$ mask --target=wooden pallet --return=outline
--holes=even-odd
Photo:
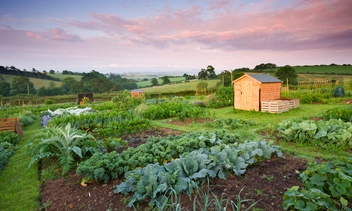
[[[23,135],[21,126],[19,121],[18,118],[0,118],[0,131],[9,131],[14,132],[18,134],[22,137]]]
[[[262,104],[261,111],[263,112],[276,113],[280,113],[285,112],[293,108],[295,108],[299,106],[299,99],[294,99],[292,100],[281,100],[263,101]]]

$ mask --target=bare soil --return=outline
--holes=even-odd
[[[210,181],[209,185],[203,185],[204,191],[211,190],[218,198],[222,197],[236,202],[239,193],[242,199],[251,199],[248,204],[243,203],[242,208],[248,207],[252,203],[257,202],[255,208],[260,208],[265,211],[272,210],[278,211],[282,210],[283,196],[286,189],[295,185],[302,186],[301,181],[295,171],[303,172],[307,167],[307,161],[287,154],[282,158],[275,157],[269,160],[255,164],[247,168],[247,172],[243,176],[229,175],[226,180],[216,179]],[[51,211],[58,210],[56,211],[73,210],[77,211],[96,210],[100,211],[111,210],[124,210],[128,211],[133,209],[127,207],[129,197],[121,194],[113,194],[114,187],[124,181],[123,176],[116,180],[111,181],[106,184],[98,182],[92,183],[85,187],[80,184],[82,176],[77,176],[73,170],[67,177],[58,179],[54,181],[48,181],[42,186],[41,199],[42,206],[45,206],[45,210]],[[139,144],[144,143],[149,136],[158,136],[177,135],[181,132],[167,129],[155,129],[133,135],[124,136],[122,139],[133,140],[132,148]],[[186,196],[181,196],[181,206],[187,210],[193,210],[193,200]],[[150,210],[146,202],[135,208],[138,210]],[[194,194],[201,203],[201,195],[196,194]],[[187,125],[187,122],[182,123]]]

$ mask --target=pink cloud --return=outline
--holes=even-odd
[[[42,35],[38,34],[40,33],[36,33],[29,31],[27,31],[26,34],[28,37],[34,37],[36,39],[42,39]]]
[[[229,11],[229,10],[232,6],[234,1],[228,0],[220,0],[216,1],[210,1],[208,9],[210,10],[223,9]]]
[[[112,14],[101,14],[90,13],[91,20],[87,21],[71,20],[56,20],[66,26],[75,28],[102,32],[111,37],[119,37],[124,42],[129,44],[148,45],[161,49],[194,43],[208,49],[217,49],[226,51],[251,50],[294,51],[308,49],[327,49],[352,48],[350,33],[352,29],[350,22],[352,18],[352,1],[328,0],[296,0],[293,5],[279,7],[274,5],[277,1],[269,0],[263,0],[256,4],[238,5],[234,11],[235,3],[229,0],[221,0],[215,2],[211,1],[206,7],[194,6],[182,9],[175,9],[171,7],[166,7],[159,13],[141,18],[126,18]],[[35,35],[63,41],[80,42],[81,38],[76,34],[71,34],[60,28],[49,30],[50,33],[37,33],[31,32],[31,37]],[[231,13],[227,10],[231,8]],[[215,14],[212,10],[216,10]]]
[[[81,42],[82,40],[78,35],[74,34],[70,34],[66,33],[63,29],[57,28],[55,29],[50,29],[51,36],[50,38],[52,39],[64,41],[75,42]]]

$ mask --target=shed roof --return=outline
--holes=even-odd
[[[245,75],[233,81],[233,83],[237,81],[246,76],[248,76],[256,80],[261,83],[276,83],[280,82],[281,83],[282,81],[268,74],[245,74]]]

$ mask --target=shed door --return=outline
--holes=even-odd
[[[244,110],[251,110],[252,100],[252,81],[243,81],[242,84],[242,88],[241,105],[241,109]]]

